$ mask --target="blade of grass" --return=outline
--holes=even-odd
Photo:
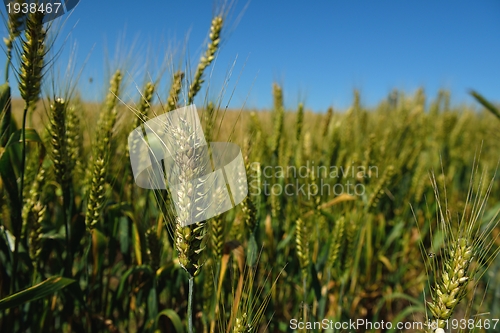
[[[18,306],[25,303],[49,296],[60,290],[64,288],[70,284],[75,282],[75,280],[61,277],[59,276],[53,276],[38,284],[26,289],[9,296],[1,300],[0,301],[0,312],[10,308]]]

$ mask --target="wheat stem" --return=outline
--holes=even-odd
[[[194,277],[190,275],[189,280],[189,285],[188,304],[188,333],[193,333],[193,303],[193,297],[194,281]]]
[[[27,19],[27,26],[25,36],[23,43],[23,52],[21,56],[21,69],[19,75],[19,89],[21,96],[25,102],[23,114],[21,137],[22,147],[20,191],[19,192],[21,207],[23,202],[23,194],[25,173],[26,157],[26,126],[29,107],[37,101],[40,93],[42,77],[42,70],[44,65],[45,45],[45,41],[46,33],[43,27],[43,20],[44,14],[38,11],[29,15]],[[15,233],[16,239],[15,244],[13,266],[13,277],[17,274],[18,257],[20,233],[22,226],[16,226]],[[14,288],[14,280],[13,278],[11,288],[12,293]],[[22,215],[22,206],[20,212]]]

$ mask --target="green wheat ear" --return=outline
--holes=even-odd
[[[307,225],[303,219],[299,218],[296,222],[296,249],[302,274],[303,279],[306,279],[308,275],[308,271],[310,262],[309,253],[309,241]]]
[[[42,246],[42,222],[44,218],[46,211],[47,206],[41,204],[41,202],[37,202],[32,208],[32,209],[28,216],[29,223],[31,226],[29,234],[29,254],[30,258],[33,262],[37,262],[41,252]]]
[[[280,144],[280,141],[283,135],[284,125],[283,126],[284,120],[284,115],[283,94],[282,89],[276,82],[273,86],[274,113],[274,130],[270,149],[273,155],[277,155]]]
[[[242,211],[244,215],[244,222],[248,233],[250,234],[254,233],[257,225],[257,209],[256,205],[252,199],[251,195],[249,195],[243,200],[242,205]]]
[[[440,265],[432,264],[432,271],[436,276],[434,286],[431,293],[432,301],[427,303],[429,309],[437,323],[437,328],[445,328],[447,320],[451,317],[460,301],[466,296],[468,291],[467,286],[482,275],[495,259],[499,251],[495,245],[495,239],[488,242],[487,239],[498,224],[497,214],[484,224],[483,220],[484,210],[491,191],[494,177],[483,194],[474,194],[474,173],[478,172],[473,165],[473,173],[470,179],[469,188],[463,214],[457,226],[453,225],[448,210],[444,211],[441,206],[436,178],[432,175],[431,179],[438,207],[438,221],[445,236],[443,253],[444,259]],[[483,190],[483,176],[479,180],[478,190]]]
[[[304,118],[304,106],[301,102],[298,107],[297,113],[296,128],[296,133],[295,137],[297,142],[300,142],[303,126]]]
[[[435,319],[438,319],[438,328],[444,328],[446,320],[450,318],[455,308],[468,292],[466,288],[470,277],[469,267],[473,257],[473,247],[467,238],[458,238],[451,246],[448,253],[449,257],[445,261],[440,281],[436,285],[433,295],[433,302],[428,302],[429,308]]]
[[[52,158],[54,165],[54,170],[57,181],[63,186],[70,180],[71,170],[69,166],[68,148],[66,134],[67,136],[66,123],[66,102],[58,97],[50,106],[51,115],[50,120],[50,128],[52,152]]]
[[[106,98],[104,110],[101,112],[98,126],[95,149],[93,155],[93,161],[91,177],[91,185],[88,198],[87,207],[87,211],[85,217],[85,223],[88,230],[92,230],[100,220],[103,207],[105,203],[105,193],[106,179],[110,154],[111,139],[113,134],[113,129],[115,125],[117,116],[116,106],[122,80],[122,76],[121,71],[117,70],[110,81],[110,90]]]
[[[148,121],[148,115],[151,109],[151,105],[154,95],[156,87],[154,83],[150,82],[147,82],[144,87],[141,96],[139,104],[137,109],[132,109],[135,115],[130,128],[130,131],[132,131],[139,127],[147,121]],[[129,146],[126,142],[125,144],[126,160],[130,160],[130,149],[133,151],[137,149],[137,146],[140,140],[136,138]]]
[[[222,30],[223,24],[223,20],[222,16],[217,16],[213,18],[211,26],[209,35],[210,41],[208,45],[207,49],[205,53],[200,59],[198,66],[195,73],[193,81],[189,89],[188,96],[188,105],[193,103],[194,98],[201,88],[201,86],[204,82],[203,78],[203,74],[205,70],[211,63],[215,59],[215,55],[220,45],[220,35]]]
[[[233,331],[233,333],[249,333],[253,332],[253,328],[248,322],[247,315],[248,314],[244,313],[243,314],[236,318],[235,321],[235,325]]]
[[[389,165],[380,179],[377,183],[373,191],[368,200],[367,206],[367,210],[374,209],[384,194],[384,191],[385,187],[389,185],[392,177],[394,173],[394,167],[391,165]]]
[[[21,11],[17,12],[13,11],[8,14],[8,22],[7,20],[8,30],[9,34],[7,38],[4,38],[4,42],[7,48],[7,54],[10,61],[11,53],[12,49],[14,40],[22,33],[20,29],[24,22],[26,14]],[[25,1],[19,0],[15,0],[10,3],[17,3],[21,4]]]
[[[36,163],[30,163],[27,169],[30,169],[34,171],[34,176],[31,182],[31,187],[24,189],[27,193],[23,196],[26,197],[26,201],[23,207],[22,213],[23,225],[23,235],[26,231],[30,232],[34,226],[30,223],[34,220],[30,217],[34,209],[34,206],[41,200],[41,196],[46,180],[46,172],[43,167],[38,165],[38,160],[31,160]]]
[[[213,257],[218,260],[222,255],[223,248],[224,244],[224,222],[223,215],[219,215],[209,220],[208,223],[209,227],[210,247]]]
[[[180,92],[182,88],[182,82],[184,78],[184,74],[182,71],[178,71],[174,74],[169,94],[167,101],[166,110],[164,111],[171,111],[177,108],[179,96]]]
[[[80,117],[77,113],[77,110],[73,104],[66,109],[66,131],[65,135],[66,137],[68,164],[69,173],[70,173],[74,179],[74,175],[79,175],[82,170],[82,163],[79,155],[83,152],[83,136],[81,132],[80,121]]]
[[[326,137],[328,133],[329,127],[330,129],[330,125],[333,115],[333,108],[331,107],[329,107],[326,114],[325,121],[322,133],[323,137]]]
[[[151,108],[151,104],[154,94],[156,88],[154,83],[149,82],[144,86],[143,92],[136,116],[133,123],[132,129],[139,127],[143,123],[147,121],[148,114]]]
[[[337,260],[340,250],[341,244],[343,244],[343,237],[345,224],[345,220],[344,215],[336,221],[335,226],[331,234],[332,240],[329,249],[327,260],[327,267],[332,268]]]
[[[43,25],[44,13],[37,11],[28,15],[26,22],[25,36],[22,45],[21,63],[19,73],[19,87],[20,95],[27,105],[31,106],[35,104],[39,97],[42,82],[43,70],[45,64],[44,59],[47,51],[45,42],[47,35]]]
[[[181,265],[191,277],[197,276],[200,272],[204,262],[202,255],[205,248],[204,240],[206,232],[205,223],[197,223],[184,227],[180,223],[176,223],[176,246],[179,257],[179,261]]]

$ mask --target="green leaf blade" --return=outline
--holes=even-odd
[[[3,311],[7,309],[21,305],[25,303],[49,296],[64,288],[70,284],[74,283],[76,280],[60,277],[62,276],[53,276],[38,284],[16,293],[0,300],[0,311]]]

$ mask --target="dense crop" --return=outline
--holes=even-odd
[[[5,84],[0,87],[0,332],[291,332],[295,322],[346,322],[364,319],[374,322],[435,322],[442,328],[453,319],[474,319],[474,329],[467,325],[462,331],[496,332],[494,318],[500,318],[500,264],[495,259],[500,243],[498,239],[499,183],[494,177],[500,155],[498,110],[477,93],[473,94],[493,113],[477,112],[466,106],[452,106],[446,90],[429,102],[421,88],[412,97],[397,91],[371,110],[364,107],[356,90],[351,108],[342,113],[331,108],[324,114],[309,113],[303,104],[288,109],[283,103],[283,87],[273,85],[274,105],[267,111],[226,111],[218,101],[208,101],[199,110],[207,141],[232,141],[242,147],[250,194],[239,206],[210,220],[183,227],[171,201],[177,195],[188,209],[190,205],[183,192],[141,189],[134,183],[127,142],[129,132],[151,118],[192,102],[202,87],[207,69],[217,55],[225,16],[213,17],[208,45],[193,76],[181,69],[171,72],[168,97],[157,93],[157,82],[145,82],[135,105],[121,105],[124,69],[116,68],[98,113],[72,93],[42,98],[40,89],[46,73],[47,51],[51,46],[42,16],[30,15],[24,32],[18,31],[17,18],[10,17],[6,51],[11,73],[18,79],[22,102],[12,101],[8,71]],[[359,326],[357,331],[387,331],[378,327]],[[402,331],[434,331],[431,326]],[[40,113],[44,122],[29,121]],[[81,124],[97,118],[88,129]]]

